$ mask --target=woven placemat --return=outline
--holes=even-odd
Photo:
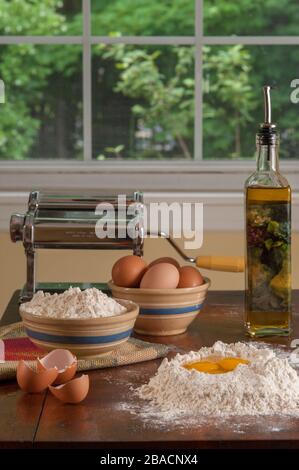
[[[79,371],[121,366],[155,359],[166,356],[169,350],[168,346],[161,344],[147,342],[133,338],[129,338],[129,340],[123,343],[115,350],[110,353],[87,359],[78,359],[78,369]],[[5,362],[0,363],[0,381],[11,379],[15,378],[17,365],[19,360],[24,359],[34,368],[36,358],[42,356],[46,353],[38,348],[29,340],[24,329],[22,322],[5,326],[0,328],[0,339],[4,341],[5,347]]]

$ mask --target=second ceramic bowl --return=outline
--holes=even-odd
[[[108,284],[114,298],[131,300],[139,305],[140,309],[135,325],[134,329],[137,333],[145,335],[162,336],[175,335],[184,333],[193,320],[194,320],[201,310],[211,281],[205,277],[205,282],[200,287],[169,289],[155,289],[125,288],[117,286],[111,281]]]

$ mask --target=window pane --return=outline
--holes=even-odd
[[[78,35],[82,33],[82,16],[81,12],[82,4],[82,0],[0,0],[0,35],[31,35],[35,36],[44,35]]]
[[[92,34],[98,36],[114,34],[121,34],[127,36],[186,36],[191,36],[194,34],[195,8],[195,0],[123,0],[92,0]]]
[[[298,0],[218,0],[204,0],[204,30],[206,35],[212,35],[216,36],[227,35],[299,35],[299,11]]]
[[[193,158],[194,98],[194,52],[192,47],[174,47],[164,46],[146,47],[126,46],[121,44],[109,46],[99,45],[93,47],[93,158],[100,160],[117,159],[159,159],[182,158],[189,159]]]
[[[30,44],[0,46],[0,64],[1,78],[5,85],[5,103],[0,105],[0,159],[24,160],[29,159],[82,159],[82,61],[81,46],[67,45],[63,46],[38,46]]]
[[[277,123],[281,131],[281,143],[280,154],[282,158],[299,159],[299,122],[298,105],[291,102],[291,94],[296,89],[291,87],[292,80],[298,78],[299,62],[299,48],[294,46],[237,46],[213,46],[204,48],[204,96],[203,113],[204,159],[253,158],[255,151],[255,134],[258,126],[263,120],[263,105],[262,86],[267,83],[276,87],[272,93],[273,121]]]

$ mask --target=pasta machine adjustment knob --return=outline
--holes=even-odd
[[[11,239],[13,242],[22,241],[23,239],[23,229],[25,221],[25,216],[20,214],[14,214],[11,216],[10,223],[10,235]]]

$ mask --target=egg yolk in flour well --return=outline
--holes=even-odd
[[[234,370],[239,364],[243,364],[248,365],[250,361],[241,358],[235,357],[223,357],[225,358],[213,359],[207,359],[195,362],[184,364],[183,367],[189,370],[198,370],[196,371],[212,374],[221,374],[229,372]]]

